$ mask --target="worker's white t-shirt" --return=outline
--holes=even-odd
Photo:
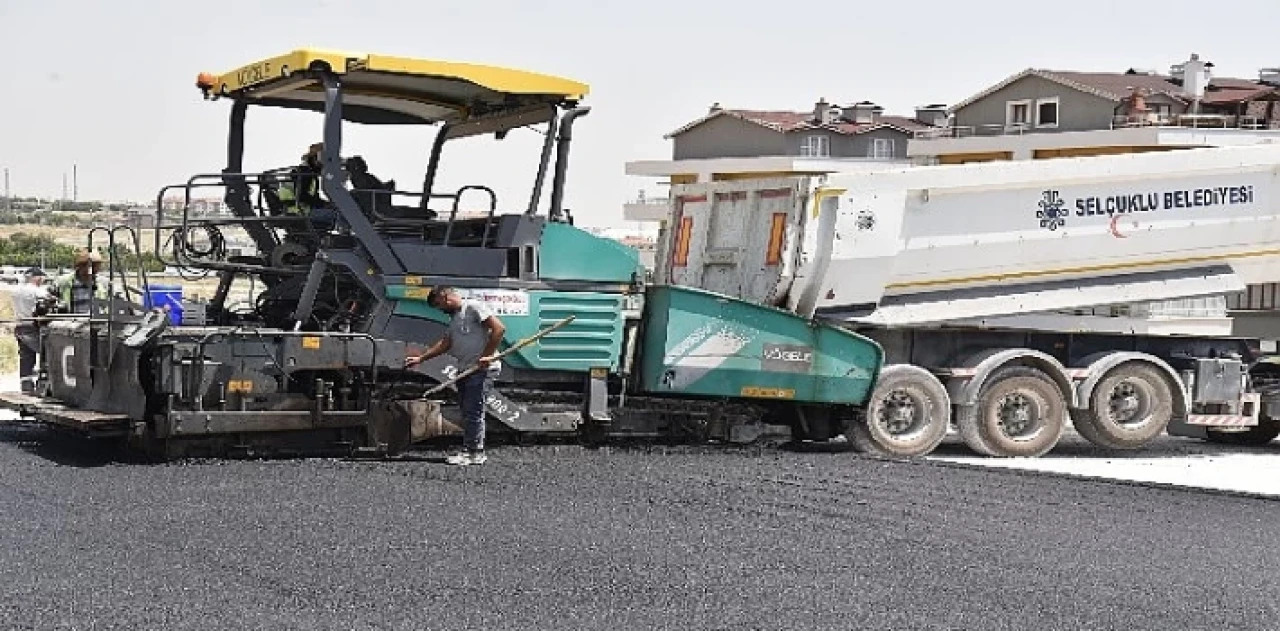
[[[11,290],[14,309],[16,318],[30,318],[34,311],[37,301],[41,298],[48,295],[49,291],[47,287],[34,285],[25,282],[16,286]]]
[[[449,354],[459,360],[459,370],[465,370],[475,364],[483,354],[488,343],[489,331],[483,322],[495,313],[484,303],[476,300],[464,299],[458,312],[452,316],[447,333],[451,339]],[[500,362],[493,362],[489,369],[493,372],[500,370]]]

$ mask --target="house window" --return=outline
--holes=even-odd
[[[801,156],[810,157],[827,157],[830,155],[829,144],[829,138],[824,135],[811,135],[806,137],[800,149]]]
[[[869,157],[876,159],[891,159],[895,157],[895,140],[891,138],[874,138],[869,148]]]
[[[1036,126],[1049,128],[1058,127],[1059,123],[1059,109],[1060,99],[1057,97],[1040,98],[1036,102]]]
[[[1030,122],[1031,100],[1007,101],[1006,118],[1006,126],[1012,127],[1017,126],[1027,126]]]

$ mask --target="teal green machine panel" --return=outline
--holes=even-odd
[[[873,340],[827,323],[807,319],[790,312],[695,289],[672,286],[650,287],[647,294],[641,382],[646,391],[657,394],[680,394],[707,397],[775,399],[799,402],[864,405],[884,363],[884,350]]]
[[[638,251],[613,239],[597,236],[567,224],[551,222],[545,225],[539,246],[539,278],[546,280],[567,280],[624,284],[631,283],[637,274],[643,275],[644,268],[640,261]]]
[[[503,349],[571,315],[577,316],[573,322],[505,359],[513,367],[532,369],[586,372],[592,368],[605,367],[615,372],[618,368],[624,326],[621,294],[585,292],[532,291],[483,289],[479,290],[458,290],[493,306],[507,328]],[[387,296],[397,301],[395,314],[445,323],[449,316],[425,304],[426,287],[395,285],[387,287]]]

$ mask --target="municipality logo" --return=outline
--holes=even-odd
[[[1058,191],[1050,190],[1042,192],[1042,198],[1039,202],[1039,210],[1035,213],[1040,222],[1040,227],[1053,231],[1065,226],[1067,212],[1065,204]]]

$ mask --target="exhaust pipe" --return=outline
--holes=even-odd
[[[549,214],[550,220],[559,221],[562,214],[562,204],[565,185],[565,177],[568,166],[568,158],[572,136],[572,128],[575,121],[578,117],[588,114],[591,108],[585,106],[575,108],[564,115],[562,119],[557,144],[557,154]]]

